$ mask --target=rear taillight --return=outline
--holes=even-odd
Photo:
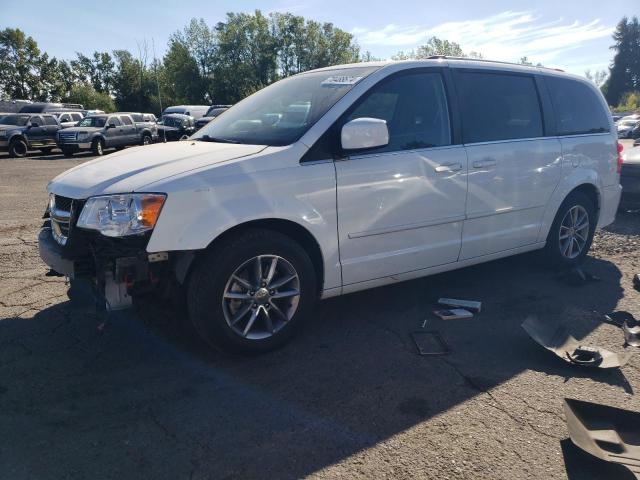
[[[617,144],[617,173],[621,173],[623,163],[623,159],[622,154],[624,148],[622,144],[619,141]]]

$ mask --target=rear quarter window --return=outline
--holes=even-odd
[[[456,77],[456,84],[460,97],[464,143],[471,143],[543,137],[544,133],[541,109],[534,76],[491,72],[469,72],[461,71]]]
[[[547,76],[545,82],[549,91],[556,118],[557,130],[559,135],[572,135],[609,132],[608,114],[605,110],[595,91],[587,85],[577,80]]]

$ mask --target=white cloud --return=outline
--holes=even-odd
[[[526,55],[531,60],[545,64],[551,64],[565,52],[583,46],[585,42],[610,36],[614,27],[604,25],[597,19],[587,23],[557,19],[549,21],[544,21],[532,11],[520,12],[507,11],[480,19],[448,22],[433,26],[418,25],[402,26],[391,24],[377,30],[362,28],[354,28],[352,32],[363,49],[370,49],[375,51],[376,47],[404,49],[410,49],[426,42],[429,37],[434,36],[459,43],[464,51],[478,51],[487,59],[514,61]]]

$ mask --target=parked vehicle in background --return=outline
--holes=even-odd
[[[84,118],[81,112],[55,112],[54,115],[56,115],[60,124],[61,128],[67,128],[75,126],[82,118]]]
[[[622,157],[623,161],[621,171],[620,182],[622,186],[621,208],[640,208],[640,146],[636,146],[624,152]]]
[[[101,115],[107,113],[102,110],[83,110],[82,112],[86,118],[86,116],[95,115]]]
[[[72,110],[82,110],[85,108],[80,104],[60,103],[38,102],[33,102],[35,103],[25,104],[20,108],[19,113],[41,113],[57,111]]]
[[[154,114],[134,112],[118,112],[120,113],[127,114],[131,116],[137,128],[141,145],[147,145],[158,140],[158,131],[157,120]]]
[[[191,116],[195,119],[199,119],[205,115],[209,108],[209,106],[203,105],[180,105],[176,106],[167,107],[162,113],[163,118],[167,114],[179,114]]]
[[[613,122],[616,123],[623,117],[619,115],[612,115]]]
[[[203,117],[197,119],[195,125],[197,131],[225,111],[229,109],[233,105],[211,105]]]
[[[284,344],[313,310],[316,300],[446,271],[543,248],[551,266],[568,269],[579,264],[588,253],[596,229],[613,223],[620,199],[620,151],[611,116],[601,92],[587,79],[544,68],[438,56],[424,61],[366,63],[320,69],[285,78],[246,98],[181,144],[156,145],[115,156],[123,161],[85,163],[57,177],[48,184],[50,224],[39,235],[41,258],[54,270],[73,278],[86,278],[98,287],[98,296],[108,308],[127,308],[134,296],[154,288],[185,293],[190,318],[199,334],[212,346],[248,353],[264,352]]]
[[[79,121],[76,126],[60,130],[56,137],[56,143],[66,157],[78,152],[90,150],[97,156],[103,155],[105,150],[110,148],[121,149],[125,147],[140,144],[140,135],[130,115],[124,114],[106,114],[88,116]]]
[[[159,140],[164,142],[182,140],[187,138],[195,132],[195,120],[192,116],[180,114],[168,114],[163,116],[161,121],[158,125],[158,134]]]
[[[5,115],[0,122],[0,151],[7,151],[11,157],[24,157],[31,150],[38,149],[46,154],[50,153],[56,144],[55,140],[56,134],[60,127],[55,116],[48,114],[18,114]]]
[[[617,125],[618,138],[625,139],[638,138],[633,135],[640,133],[640,120],[634,119],[621,119]]]
[[[12,113],[18,113],[21,108],[25,105],[33,103],[33,102],[29,100],[14,99],[10,100],[0,100],[0,112],[5,112],[5,114]]]

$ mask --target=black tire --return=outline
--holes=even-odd
[[[585,194],[578,191],[574,191],[568,195],[559,208],[550,230],[547,238],[545,250],[546,257],[550,266],[557,269],[565,269],[574,267],[578,265],[583,261],[589,250],[592,243],[597,221],[597,210],[591,199]],[[575,257],[569,258],[563,251],[563,244],[560,238],[560,231],[562,223],[570,210],[575,207],[581,207],[586,213],[588,217],[588,233],[583,247]]]
[[[215,348],[231,352],[246,354],[258,354],[278,348],[288,341],[304,322],[312,311],[317,298],[316,276],[313,265],[306,251],[296,242],[287,236],[275,231],[256,229],[252,229],[227,239],[214,246],[198,264],[189,279],[187,293],[187,305],[190,317],[195,329],[204,341]],[[226,320],[223,304],[223,296],[228,283],[236,270],[248,261],[260,255],[272,255],[280,257],[296,270],[299,282],[299,294],[297,306],[289,322],[281,322],[279,329],[265,338],[250,339],[235,331]],[[262,318],[257,319],[255,325],[262,321],[266,325],[266,313],[262,313]],[[247,309],[254,300],[248,300],[246,305]],[[250,317],[254,310],[248,310]]]
[[[52,153],[53,147],[44,147],[39,149],[43,154],[48,155]]]
[[[65,148],[61,148],[61,150],[64,156],[67,157],[71,157],[74,155],[75,151],[74,149]]]
[[[10,157],[21,158],[25,157],[27,155],[28,149],[27,145],[24,139],[20,138],[15,138],[10,142],[8,152]]]
[[[147,134],[143,134],[142,138],[141,139],[141,145],[143,146],[148,145],[152,143],[152,140],[151,135]]]
[[[91,145],[91,149],[92,153],[96,156],[100,156],[104,155],[104,141],[101,139],[94,139]]]

